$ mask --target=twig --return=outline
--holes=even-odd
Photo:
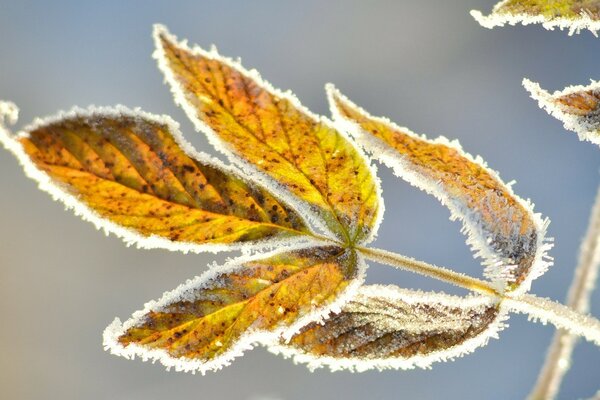
[[[584,240],[581,246],[578,265],[568,294],[567,305],[580,313],[587,313],[589,309],[590,298],[596,281],[600,264],[600,187],[591,214],[588,229]],[[555,334],[547,354],[546,359],[536,383],[528,399],[533,400],[539,400],[554,399],[558,393],[563,377],[570,367],[572,352],[578,338],[563,330],[558,330]]]

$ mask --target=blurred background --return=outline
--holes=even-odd
[[[223,55],[242,58],[245,66],[257,68],[275,86],[293,91],[314,112],[328,114],[323,84],[333,81],[346,95],[376,115],[384,115],[418,133],[459,139],[466,151],[481,155],[507,181],[516,180],[515,193],[535,201],[536,210],[551,218],[549,235],[555,238],[555,267],[534,283],[533,293],[564,301],[599,179],[600,148],[582,141],[539,108],[520,85],[525,76],[552,90],[600,78],[600,41],[588,32],[572,37],[561,31],[548,32],[537,26],[483,29],[468,15],[470,9],[490,10],[494,1],[457,0],[323,1],[284,2],[268,1],[159,1],[45,2],[0,0],[0,98],[14,101],[22,108],[19,126],[72,106],[122,104],[172,116],[181,123],[185,136],[199,148],[215,154],[174,104],[151,55],[153,46],[150,36],[153,22],[165,23],[174,34],[205,47],[215,43]],[[1,150],[0,154],[0,399],[150,399],[178,398],[270,400],[297,399],[522,399],[532,387],[554,330],[514,315],[499,339],[469,356],[425,370],[354,373],[319,370],[314,372],[257,348],[221,371],[202,376],[164,371],[162,366],[114,357],[102,350],[101,333],[116,315],[124,319],[148,301],[205,270],[213,260],[222,261],[227,255],[184,255],[166,251],[129,249],[118,238],[105,236],[52,200],[27,179],[11,154]],[[394,177],[386,167],[380,167],[387,212],[375,245],[480,277],[482,269],[466,247],[458,222],[449,222],[449,213],[432,198]],[[580,342],[560,397],[566,399],[589,397],[599,388],[600,349]],[[367,281],[464,294],[460,290],[387,267],[372,264]],[[595,292],[591,309],[600,316],[600,293]]]

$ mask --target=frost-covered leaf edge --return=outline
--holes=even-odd
[[[187,288],[196,286],[221,274],[239,268],[241,264],[248,262],[267,258],[295,250],[309,249],[314,246],[299,244],[294,246],[290,246],[284,250],[276,250],[262,254],[246,255],[231,259],[219,266],[213,263],[209,270],[198,276],[188,280],[173,290],[164,292],[160,299],[147,302],[142,309],[134,312],[130,318],[123,323],[118,317],[106,328],[103,334],[103,343],[104,349],[112,354],[131,359],[138,357],[145,361],[159,362],[169,370],[204,374],[209,371],[216,371],[231,364],[232,360],[242,355],[245,351],[250,350],[258,344],[269,345],[282,338],[288,340],[307,324],[324,320],[332,312],[339,312],[344,304],[354,296],[359,287],[363,284],[366,273],[367,265],[360,253],[356,251],[357,269],[356,276],[336,299],[330,303],[300,318],[288,327],[283,326],[271,332],[263,332],[250,330],[237,341],[232,348],[210,362],[206,362],[190,359],[172,357],[164,349],[148,349],[131,342],[127,347],[122,346],[117,339],[129,329],[138,324],[149,311],[158,311],[165,305],[182,298]]]
[[[316,245],[324,243],[309,236],[283,239],[265,239],[252,242],[228,244],[198,244],[186,242],[176,242],[156,235],[142,236],[133,230],[119,225],[101,216],[59,185],[55,184],[50,176],[35,165],[24,151],[21,144],[14,138],[27,137],[29,132],[44,126],[66,119],[80,117],[84,118],[96,115],[115,118],[122,116],[145,119],[150,122],[167,126],[175,141],[189,157],[211,166],[227,174],[232,174],[248,184],[262,186],[258,184],[239,168],[226,165],[219,160],[205,153],[197,151],[183,136],[179,128],[179,124],[168,116],[151,114],[138,108],[131,109],[122,105],[107,107],[90,106],[86,108],[74,107],[68,111],[61,111],[48,117],[38,118],[15,134],[11,133],[2,123],[5,116],[11,124],[17,123],[18,107],[13,103],[0,101],[0,142],[15,156],[25,172],[26,176],[37,182],[39,189],[49,194],[53,200],[61,202],[69,210],[73,210],[75,215],[92,224],[107,235],[111,233],[123,240],[127,246],[135,245],[141,249],[163,249],[188,253],[235,251],[250,253],[282,246],[298,244]],[[302,214],[298,212],[298,216],[304,220]]]
[[[590,142],[600,146],[600,134],[591,134],[590,128],[578,121],[578,116],[570,115],[562,111],[559,106],[553,104],[552,98],[573,94],[581,91],[600,90],[600,81],[591,80],[590,85],[574,85],[565,87],[563,90],[558,90],[550,93],[544,89],[536,82],[524,78],[522,84],[529,93],[531,98],[537,101],[540,107],[548,113],[563,123],[564,128],[577,133],[580,140]]]
[[[491,338],[498,339],[498,333],[508,326],[507,321],[510,310],[502,306],[501,301],[498,306],[498,313],[493,322],[480,334],[458,345],[453,346],[446,350],[433,352],[424,356],[415,356],[407,358],[389,358],[366,360],[347,358],[343,359],[326,356],[319,357],[300,351],[293,347],[279,344],[268,345],[268,351],[286,358],[292,358],[296,364],[305,364],[309,370],[313,371],[319,368],[327,367],[332,371],[348,370],[352,372],[362,372],[373,369],[382,370],[394,369],[407,370],[416,368],[429,369],[433,363],[453,360],[473,352],[477,349],[486,345]],[[377,297],[388,297],[390,302],[399,301],[410,303],[417,303],[427,301],[443,302],[445,305],[471,307],[484,307],[497,303],[497,300],[489,297],[470,295],[463,297],[450,295],[439,292],[427,292],[404,289],[391,285],[369,285],[359,288],[360,293],[366,295],[372,294]]]
[[[506,276],[495,273],[501,263],[494,252],[490,251],[486,245],[487,239],[479,236],[473,227],[475,225],[461,216],[470,214],[457,207],[436,181],[423,179],[413,170],[408,162],[404,162],[395,150],[381,140],[363,132],[359,126],[343,117],[335,105],[333,96],[337,96],[374,120],[421,140],[434,144],[441,144],[453,148],[462,156],[485,169],[495,179],[502,183],[508,192],[530,215],[538,235],[536,244],[537,250],[529,273],[519,286],[511,291],[515,295],[529,291],[533,281],[545,273],[552,264],[552,259],[547,252],[553,247],[552,238],[546,238],[546,233],[550,222],[549,218],[542,218],[541,213],[534,213],[534,205],[529,199],[525,200],[516,195],[511,188],[514,182],[504,183],[497,172],[489,167],[481,156],[474,157],[463,149],[458,140],[450,140],[443,136],[439,136],[435,139],[429,139],[423,134],[417,134],[405,127],[401,127],[389,119],[384,117],[374,116],[350,100],[332,84],[328,83],[325,88],[334,122],[351,134],[362,147],[366,142],[369,147],[368,151],[373,157],[392,169],[395,175],[433,196],[444,206],[450,210],[450,220],[454,221],[458,219],[463,223],[461,231],[466,237],[466,242],[473,253],[474,259],[481,258],[485,267],[484,274],[491,279],[493,283],[499,291],[504,291]]]
[[[378,209],[370,234],[361,240],[360,244],[367,244],[375,240],[380,225],[382,221],[385,208],[382,192],[380,179],[377,174],[377,167],[367,155],[352,139],[348,133],[342,130],[337,130],[334,122],[324,116],[315,114],[303,105],[291,90],[283,91],[276,88],[262,77],[256,69],[249,70],[242,66],[240,57],[236,60],[221,55],[213,44],[208,52],[197,45],[190,47],[186,39],[180,40],[174,35],[163,24],[155,24],[153,28],[153,37],[155,44],[155,49],[153,56],[169,87],[174,99],[175,104],[181,107],[198,132],[204,133],[211,145],[219,152],[225,155],[231,163],[248,172],[259,183],[269,191],[278,194],[278,198],[291,206],[304,217],[311,227],[318,229],[319,233],[330,237],[335,240],[335,234],[328,229],[317,213],[282,185],[252,164],[236,154],[234,149],[221,139],[206,123],[199,119],[193,106],[187,101],[184,92],[170,68],[162,47],[160,43],[160,36],[163,36],[173,43],[194,55],[198,55],[216,60],[237,70],[243,75],[255,81],[259,87],[273,93],[277,96],[287,99],[295,107],[310,117],[339,132],[342,137],[347,140],[356,152],[364,161],[373,179],[378,200]]]
[[[483,27],[490,29],[497,27],[502,27],[507,24],[513,26],[520,23],[525,26],[531,24],[541,24],[546,29],[551,31],[558,27],[560,30],[569,29],[568,35],[579,34],[581,30],[588,29],[596,38],[600,29],[600,21],[591,19],[589,15],[582,13],[578,19],[560,18],[554,18],[549,20],[542,15],[534,15],[523,13],[516,14],[500,13],[495,12],[510,0],[503,0],[495,5],[489,15],[483,15],[482,11],[474,10],[470,10],[470,15]]]

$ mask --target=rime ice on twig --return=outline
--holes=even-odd
[[[540,87],[541,86],[537,83],[524,78],[523,83],[524,87],[530,92],[532,98],[538,101],[540,107],[559,120],[563,122],[565,129],[576,132],[581,140],[589,141],[600,146],[600,82],[592,81],[588,86],[571,86],[551,94]]]
[[[568,292],[567,305],[581,313],[589,313],[590,298],[597,279],[600,262],[600,187],[591,213],[588,229],[580,249],[578,266],[575,271],[574,277]],[[547,355],[545,362],[534,388],[529,396],[530,400],[545,399],[554,399],[559,391],[562,380],[570,366],[572,352],[578,338],[562,330],[558,330],[555,334]]]
[[[546,298],[542,298],[527,294],[524,294],[514,298],[505,298],[502,303],[502,306],[511,311],[521,313],[528,315],[529,320],[540,322],[543,324],[550,323],[559,329],[563,329],[572,334],[580,336],[593,343],[600,346],[600,321],[592,316],[587,314],[582,314],[562,304]]]
[[[596,36],[600,28],[600,0],[503,0],[495,5],[491,14],[484,16],[480,11],[472,10],[471,15],[484,27],[490,29],[497,26],[514,25],[520,23],[524,25],[533,24],[541,24],[545,28],[549,30],[556,28],[569,30],[569,36],[586,29]]]
[[[357,295],[345,305],[340,312],[334,313],[322,323],[312,323],[304,327],[287,343],[271,346],[270,351],[294,358],[296,362],[306,363],[311,370],[327,365],[331,370],[348,369],[359,372],[370,369],[396,369],[429,368],[432,363],[450,360],[472,352],[478,347],[483,346],[505,326],[503,322],[506,316],[500,309],[495,299],[480,296],[464,298],[442,294],[405,290],[392,286],[371,285],[361,287]]]

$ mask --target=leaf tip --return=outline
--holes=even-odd
[[[17,120],[18,120],[19,110],[15,103],[8,101],[0,101],[0,125],[3,125],[5,121],[12,125],[16,124]]]
[[[522,83],[523,87],[530,93],[531,97],[537,100],[538,100],[543,97],[547,98],[549,95],[549,93],[543,89],[541,87],[538,83],[531,80],[527,78],[523,78]]]
[[[478,10],[472,10],[469,13],[481,26],[491,30],[495,25],[493,21],[490,21],[490,17],[484,16],[482,12]]]
[[[160,23],[154,23],[152,29],[152,35],[156,42],[156,40],[171,39],[172,35],[166,26]]]
[[[333,83],[329,82],[325,84],[325,90],[328,96],[334,96],[338,94],[339,92]]]
[[[130,354],[124,354],[124,348],[119,339],[122,335],[124,330],[123,325],[121,320],[117,317],[106,327],[103,333],[103,347],[105,351],[108,351],[112,354],[117,355],[121,355],[127,358],[132,358]]]
[[[15,125],[18,119],[19,109],[14,102],[6,101],[0,101],[0,143],[2,143],[6,149],[15,152],[16,141],[13,138],[13,134],[7,125]]]

